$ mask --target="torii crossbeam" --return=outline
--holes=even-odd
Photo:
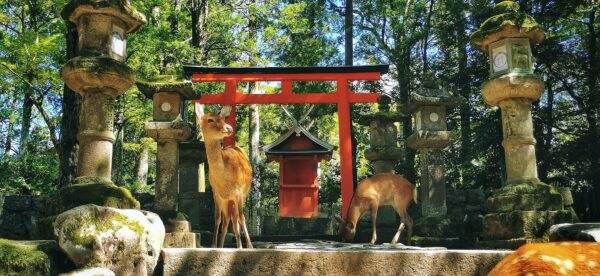
[[[353,193],[353,177],[350,104],[355,103],[369,103],[376,102],[381,93],[356,93],[349,90],[349,81],[365,80],[374,81],[381,79],[381,74],[387,73],[390,65],[329,67],[252,67],[242,68],[220,67],[208,67],[192,65],[184,65],[184,74],[194,82],[225,82],[225,92],[214,94],[202,95],[200,99],[193,102],[204,104],[220,104],[232,106],[232,110],[227,122],[236,130],[236,104],[336,104],[338,111],[340,163],[342,203],[342,216],[346,218]],[[281,81],[281,94],[244,94],[237,91],[237,82],[259,82],[262,81]],[[296,94],[292,91],[294,81],[336,81],[338,90],[332,92],[324,93]],[[226,146],[235,144],[235,134],[224,142]]]

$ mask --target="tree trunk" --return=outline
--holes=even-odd
[[[192,38],[191,42],[193,47],[197,47],[199,49],[201,56],[196,58],[196,62],[200,62],[204,58],[207,39],[208,9],[208,0],[191,0],[191,6],[192,28]]]
[[[13,93],[13,97],[11,101],[11,106],[8,124],[6,133],[6,137],[4,145],[4,149],[3,160],[4,163],[9,162],[10,153],[12,150],[12,142],[14,129],[14,125],[16,121],[17,117],[16,111],[17,109],[17,97],[16,93]]]
[[[149,147],[147,143],[141,142],[141,149],[138,161],[137,168],[136,179],[139,184],[143,186],[147,186],[147,179],[149,163]]]
[[[404,157],[401,164],[401,172],[407,179],[413,183],[416,181],[415,162],[415,151],[409,148],[406,142],[408,138],[412,133],[412,125],[411,118],[404,118],[402,121],[402,148],[404,153]],[[407,104],[410,94],[410,53],[409,49],[405,48],[399,50],[399,58],[396,64],[398,71],[398,78],[400,97],[400,105],[404,105]]]
[[[588,18],[589,20],[587,24],[588,28],[588,45],[587,49],[588,55],[587,82],[589,97],[589,103],[586,116],[589,125],[588,136],[590,155],[590,167],[589,172],[590,178],[590,182],[593,186],[593,194],[589,211],[589,220],[600,220],[600,170],[598,169],[600,164],[600,157],[598,125],[598,110],[599,98],[597,95],[598,62],[597,58],[598,46],[597,47],[598,34],[595,29],[596,13],[595,9],[589,12]]]
[[[252,201],[254,205],[251,209],[252,223],[254,226],[255,235],[260,235],[261,229],[260,213],[262,196],[261,188],[260,167],[262,161],[260,154],[260,112],[258,105],[250,105],[249,120],[249,138],[250,160],[253,170]],[[248,29],[250,33],[249,39],[252,41],[257,41],[258,22],[256,20],[256,15],[251,15],[248,24]],[[250,49],[249,63],[251,66],[255,66],[258,59],[258,49]],[[258,91],[255,83],[249,83],[249,94],[256,94]],[[251,3],[256,6],[258,1],[255,0]]]
[[[126,103],[124,103],[125,95],[120,95],[117,100],[117,106],[115,114],[115,121],[114,132],[116,139],[114,146],[113,157],[113,161],[112,174],[114,181],[118,186],[122,186],[125,184],[123,178],[124,173],[123,162],[123,153],[124,137],[125,125],[124,106],[126,106]]]
[[[76,176],[78,148],[77,134],[79,130],[79,116],[81,108],[81,96],[64,85],[62,101],[62,116],[60,124],[60,149],[59,153],[60,165],[60,178],[59,185],[64,186],[72,184]],[[74,24],[67,22],[67,31],[66,35],[67,47],[67,58],[72,58],[77,56],[78,35],[77,30]]]
[[[353,20],[354,16],[353,11],[353,0],[346,0],[345,11],[345,66],[353,66]]]
[[[21,129],[20,138],[19,155],[23,157],[26,153],[29,141],[30,141],[30,132],[32,116],[32,111],[34,103],[33,94],[33,88],[27,84],[23,84],[24,90],[24,97],[22,107]],[[28,73],[26,76],[28,82],[31,83],[33,77],[32,73]]]

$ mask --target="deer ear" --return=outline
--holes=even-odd
[[[335,215],[334,216],[335,220],[340,223],[345,223],[345,222],[341,217],[341,216],[337,214]]]
[[[232,106],[223,106],[220,112],[220,116],[224,119],[230,115],[232,111]]]

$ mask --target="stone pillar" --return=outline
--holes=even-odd
[[[179,183],[178,210],[183,213],[186,214],[191,224],[193,230],[200,230],[200,218],[202,213],[200,200],[203,200],[202,194],[206,192],[202,189],[204,185],[201,181],[200,183],[199,166],[203,166],[206,161],[206,157],[204,145],[203,141],[192,141],[188,142],[179,143]]]
[[[532,17],[519,12],[519,5],[511,1],[503,1],[494,8],[495,16],[485,21],[472,37],[472,42],[480,48],[489,53],[490,71],[490,80],[484,83],[482,87],[483,98],[488,105],[500,107],[502,114],[503,140],[502,144],[505,153],[506,181],[501,189],[497,190],[486,202],[488,214],[484,217],[483,244],[488,246],[513,248],[532,240],[540,239],[546,230],[553,224],[564,222],[571,222],[576,219],[571,212],[563,209],[563,200],[556,188],[543,183],[538,179],[535,152],[536,141],[533,135],[531,111],[531,102],[538,100],[544,91],[544,84],[541,78],[534,73],[534,59],[531,54],[530,45],[542,42],[545,38],[544,32]],[[498,17],[504,18],[499,22]]]
[[[139,203],[132,198],[129,191],[115,186],[111,180],[112,153],[115,140],[113,132],[113,124],[115,99],[126,91],[133,85],[135,76],[131,69],[124,63],[127,36],[145,22],[145,17],[131,6],[128,1],[110,1],[106,0],[92,1],[73,0],[66,5],[62,12],[62,17],[76,25],[79,36],[78,51],[81,55],[68,61],[61,70],[61,79],[74,91],[82,96],[80,127],[78,135],[79,147],[76,184],[62,189],[59,194],[59,211],[88,203],[123,208],[139,208]]]
[[[443,157],[443,152],[439,149],[430,149],[427,148],[419,150],[421,178],[420,187],[421,214],[426,217],[431,217],[444,216],[447,214],[446,199],[445,173]]]
[[[370,141],[370,146],[365,152],[365,158],[370,161],[375,174],[384,173],[395,173],[395,166],[401,158],[401,150],[398,146],[398,132],[395,123],[401,121],[404,115],[398,113],[390,112],[391,97],[386,96],[382,96],[378,99],[379,111],[375,113],[362,115],[359,119],[359,124],[369,127]],[[380,206],[378,212],[377,218],[378,226],[378,241],[384,241],[391,240],[398,226],[397,215],[392,206]],[[371,223],[367,225],[361,225],[359,233],[359,240],[369,241],[371,237]]]
[[[536,140],[533,135],[533,129],[531,111],[531,100],[527,98],[509,98],[498,103],[502,113],[503,139],[502,145],[505,152],[505,159],[507,184],[520,183],[531,181],[538,181],[536,158],[535,149]],[[535,86],[540,87],[540,95],[543,91],[543,85],[540,83]]]

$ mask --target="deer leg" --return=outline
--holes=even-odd
[[[406,208],[403,213],[403,215],[401,215],[402,221],[406,224],[407,232],[407,245],[411,245],[411,240],[413,229],[413,221],[406,210]]]
[[[405,224],[402,222],[401,222],[399,227],[391,242],[391,244],[396,244],[398,241],[401,235],[402,230],[405,228]]]
[[[404,228],[404,226],[406,226],[407,232],[407,245],[410,245],[411,241],[413,226],[413,221],[406,210],[407,209],[402,209],[404,210],[397,211],[401,218],[402,222],[398,230],[398,237],[399,239],[401,229],[400,228]],[[396,243],[397,241],[396,236],[393,238],[396,239]]]
[[[238,214],[237,208],[234,208],[232,216],[232,226],[236,241],[236,247],[238,248],[242,248],[242,246],[240,234],[240,230],[239,223],[240,225],[239,216],[239,212]]]
[[[212,248],[216,248],[217,246],[217,241],[219,232],[219,228],[222,221],[221,213],[220,209],[216,203],[215,205],[215,215],[214,213],[215,219],[215,223],[214,228],[213,237],[211,245]]]
[[[231,218],[227,215],[226,211],[224,212],[222,212],[223,219],[222,223],[221,234],[220,244],[219,247],[223,249],[224,245],[225,240],[228,230],[229,225]]]
[[[371,211],[372,229],[372,238],[370,243],[374,245],[377,239],[376,228],[377,213],[378,211],[378,205],[374,203],[372,203],[371,206]]]
[[[243,210],[243,205],[239,204],[238,207],[238,211],[240,215],[240,221],[244,232],[247,245],[247,248],[253,248],[252,242],[251,242],[248,231],[246,223],[245,216]]]

